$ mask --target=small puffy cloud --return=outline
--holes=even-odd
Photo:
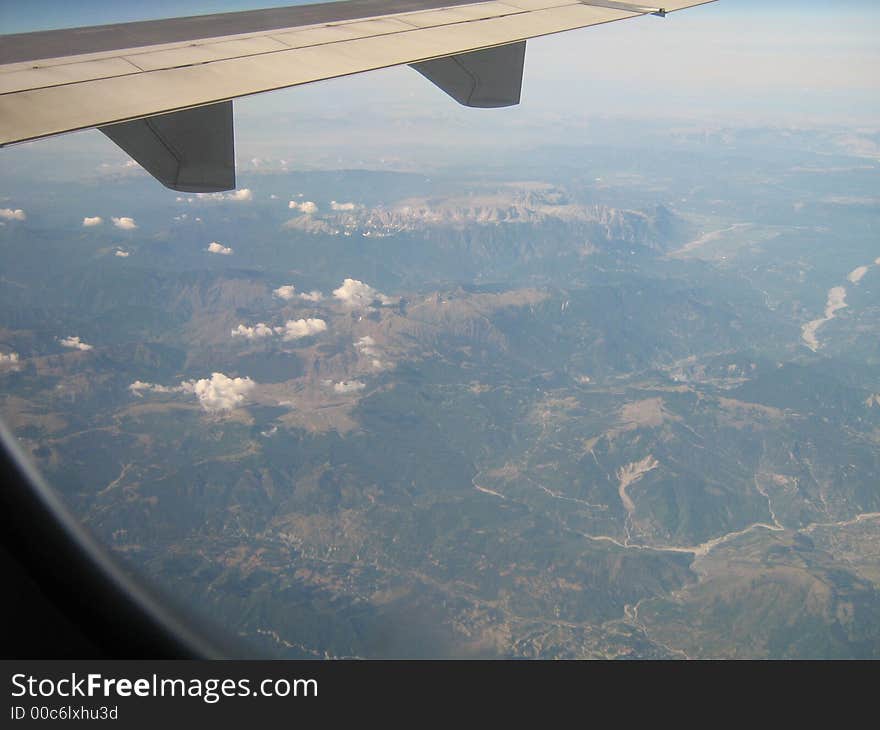
[[[204,201],[232,201],[245,202],[253,200],[253,194],[251,190],[247,188],[233,191],[226,193],[222,192],[210,193],[199,193],[189,196],[176,196],[176,202],[194,203]]]
[[[380,370],[391,366],[391,364],[383,360],[384,353],[377,345],[374,339],[369,336],[363,336],[353,344],[358,354],[371,359],[371,367],[377,370]]]
[[[246,395],[257,385],[248,377],[231,378],[220,372],[214,372],[210,379],[202,379],[195,381],[187,381],[181,384],[185,392],[191,392],[195,394],[203,408],[209,412],[214,412],[233,409],[242,403]]]
[[[283,285],[273,290],[272,294],[276,297],[288,301],[295,297],[295,289],[294,285]]]
[[[138,381],[131,384],[128,389],[135,395],[141,398],[144,392],[165,393],[181,393],[194,394],[204,409],[209,412],[215,412],[233,409],[242,403],[249,392],[255,387],[256,383],[248,377],[231,378],[222,373],[214,372],[210,378],[186,381],[177,386],[166,386]]]
[[[215,241],[209,244],[206,250],[211,253],[215,254],[224,255],[229,255],[233,254],[233,249],[225,246]]]
[[[2,208],[0,211],[0,218],[3,218],[7,220],[15,220],[22,221],[26,220],[26,214],[24,210],[18,209]]]
[[[272,327],[262,322],[252,326],[240,324],[230,332],[233,337],[242,337],[251,340],[269,337],[276,335],[281,336],[283,340],[290,341],[314,335],[327,330],[327,325],[325,320],[314,318],[289,320],[282,326]]]
[[[288,204],[288,208],[292,210],[298,210],[307,215],[311,215],[318,212],[318,205],[311,201],[307,201],[299,202],[291,200]]]
[[[154,384],[138,380],[127,387],[131,392],[138,397],[142,397],[142,393],[146,391],[148,392],[165,393],[183,392],[184,388],[181,386],[165,386],[157,384]]]
[[[111,219],[114,226],[120,229],[125,230],[132,230],[137,228],[135,221],[130,217],[112,217]]]
[[[348,306],[355,308],[365,308],[370,306],[377,301],[382,305],[388,305],[396,303],[396,299],[387,296],[379,292],[372,287],[361,281],[349,278],[346,278],[341,286],[333,291],[333,296],[341,301]]]
[[[225,199],[229,200],[238,201],[248,201],[252,200],[253,196],[251,190],[247,188],[243,188],[226,194]]]
[[[89,217],[88,216],[83,218],[82,227],[92,227],[100,225],[103,223],[103,218],[99,216]]]
[[[117,257],[127,257],[131,254],[129,252],[121,249],[117,249],[113,254]]]
[[[9,353],[0,353],[0,364],[14,364],[19,362],[19,354],[15,352],[11,352]]]
[[[319,291],[315,290],[305,293],[296,294],[294,285],[284,285],[273,290],[273,295],[288,302],[295,298],[311,302],[317,302],[323,300],[323,294]]]
[[[141,166],[137,162],[132,159],[128,159],[126,162],[104,162],[100,164],[98,168],[101,173],[105,173],[113,175],[124,174],[128,174],[133,170],[141,170]]]
[[[309,319],[288,320],[283,327],[276,328],[276,332],[282,335],[283,339],[286,341],[294,340],[317,334],[327,330],[327,325],[324,320],[316,318],[307,318]]]
[[[350,202],[340,203],[334,200],[330,204],[332,210],[337,211],[352,211],[357,209],[360,207],[356,203]]]
[[[88,351],[93,349],[93,346],[82,341],[79,336],[70,336],[59,340],[62,346],[83,351]]]
[[[376,356],[379,352],[376,346],[375,340],[369,336],[364,336],[355,342],[355,348],[360,353],[369,356]]]
[[[233,337],[243,337],[249,340],[252,340],[271,336],[275,333],[272,327],[264,323],[259,323],[250,327],[240,324],[230,332]]]
[[[365,385],[363,382],[354,380],[355,381],[341,381],[333,384],[333,391],[340,394],[346,394],[360,391],[364,389]]]

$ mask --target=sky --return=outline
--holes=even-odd
[[[556,91],[560,83],[595,87],[606,107],[638,115],[711,116],[764,123],[808,123],[812,121],[873,122],[880,119],[880,2],[801,2],[742,0],[724,0],[684,11],[662,19],[647,17],[541,40],[533,44],[539,62],[532,71],[532,80],[543,78]]]
[[[236,130],[239,152],[248,158],[301,152],[303,145],[346,148],[347,152],[372,145],[379,156],[393,156],[395,145],[441,143],[458,145],[499,144],[499,128],[510,149],[546,136],[549,129],[559,136],[593,119],[624,118],[683,121],[711,125],[802,127],[833,125],[863,130],[880,128],[880,2],[861,0],[818,2],[814,0],[724,0],[659,18],[648,16],[528,41],[521,106],[500,110],[463,109],[411,69],[402,67],[236,100]],[[0,0],[0,32],[14,32],[305,3],[258,0],[153,0],[149,3],[114,0],[31,0],[27,3]]]
[[[665,19],[647,17],[530,41],[525,96],[543,105],[552,99],[620,114],[690,116],[716,111],[721,115],[758,118],[847,120],[871,123],[880,113],[880,4],[874,0],[839,0],[831,3],[812,0],[724,0],[671,15]],[[148,3],[116,0],[0,0],[0,31],[5,33],[306,3],[301,0],[274,2],[270,0],[152,0]],[[409,89],[401,74],[389,74],[383,82],[408,93]]]
[[[30,0],[24,3],[19,0],[0,0],[0,27],[3,33],[15,33],[46,29],[81,26],[223,12],[261,8],[308,4],[311,0],[180,0],[152,0],[145,2],[138,0]],[[740,0],[720,0],[711,11],[719,17],[730,20],[778,14],[784,14],[789,17],[808,16],[828,17],[873,12],[876,21],[876,0]]]

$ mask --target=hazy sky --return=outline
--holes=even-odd
[[[528,41],[522,104],[516,108],[486,111],[461,108],[410,68],[396,68],[238,100],[236,104],[238,151],[247,158],[263,156],[302,155],[303,147],[388,147],[377,155],[393,154],[395,144],[458,144],[458,139],[497,145],[500,128],[512,147],[546,136],[548,129],[556,136],[592,118],[622,117],[679,120],[711,124],[798,126],[837,124],[880,129],[880,3],[873,0],[816,1],[812,0],[724,0],[660,18],[644,17]],[[114,0],[31,0],[27,2],[0,0],[0,30],[10,32],[303,3],[256,0],[153,0],[149,3]],[[85,144],[108,145],[96,132],[73,136]]]
[[[873,0],[845,0],[834,2],[811,0],[725,0],[672,15],[665,19],[647,17],[530,41],[524,100],[543,105],[555,103],[560,112],[584,109],[623,114],[685,117],[728,115],[735,119],[790,122],[816,119],[873,123],[880,115],[880,3]],[[0,30],[10,32],[304,3],[261,0],[152,0],[148,3],[113,0],[0,0]],[[412,91],[403,73],[384,74],[381,88],[408,94]],[[366,87],[375,93],[375,82]],[[431,95],[418,102],[430,103]]]

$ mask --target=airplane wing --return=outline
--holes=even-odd
[[[310,5],[0,36],[0,146],[97,126],[168,188],[202,193],[235,187],[232,98],[408,63],[464,106],[506,107],[519,102],[526,39],[648,14],[661,15],[714,0],[665,2],[661,8],[608,0],[513,0],[478,2],[471,0],[350,0]]]

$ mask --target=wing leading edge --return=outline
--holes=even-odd
[[[465,106],[489,108],[519,103],[526,39],[648,14],[660,15],[715,0],[664,3],[663,8],[609,0],[513,0],[478,2],[455,0],[351,0],[331,3],[0,37],[0,146],[97,126],[168,188],[204,192],[230,189],[235,185],[231,100],[238,97],[406,63]]]

